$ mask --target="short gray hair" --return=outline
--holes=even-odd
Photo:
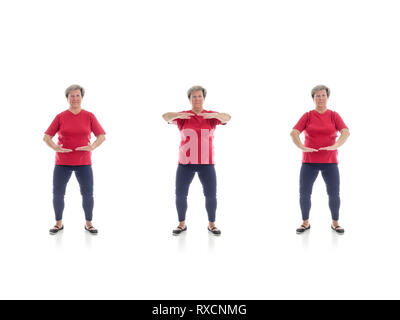
[[[187,91],[187,95],[190,100],[190,98],[191,94],[196,91],[201,91],[203,92],[203,96],[205,99],[207,92],[207,90],[201,86],[193,86]]]
[[[72,84],[74,85],[70,85],[65,91],[65,95],[67,99],[69,94],[72,91],[76,90],[80,90],[81,94],[82,98],[83,97],[85,93],[85,89],[81,86],[76,84]]]
[[[328,98],[329,98],[330,94],[330,90],[327,86],[323,85],[318,85],[314,87],[311,91],[312,98],[314,98],[315,92],[322,90],[325,90]]]

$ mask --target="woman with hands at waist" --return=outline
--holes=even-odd
[[[309,214],[311,206],[311,196],[313,185],[320,171],[325,182],[329,199],[329,207],[331,212],[332,220],[331,228],[338,234],[344,234],[344,229],[339,225],[340,191],[340,180],[337,156],[338,152],[337,149],[345,143],[350,134],[348,128],[338,113],[327,108],[328,99],[330,95],[330,89],[322,84],[312,89],[311,94],[315,104],[315,109],[304,114],[292,130],[291,135],[294,144],[303,151],[303,159],[300,174],[300,204],[303,222],[296,232],[300,234],[310,229],[309,218]],[[299,135],[304,131],[305,133],[305,140],[304,145],[301,141]],[[336,142],[337,132],[341,134]]]
[[[81,108],[81,104],[85,91],[80,85],[72,85],[65,90],[65,95],[69,103],[69,109],[57,115],[45,133],[44,140],[48,146],[56,152],[56,163],[53,175],[53,205],[55,213],[56,223],[54,227],[50,229],[50,234],[54,235],[58,232],[64,229],[62,221],[64,206],[64,197],[67,184],[73,171],[79,183],[83,202],[82,203],[86,218],[85,230],[92,234],[97,234],[98,230],[92,225],[93,211],[94,202],[93,195],[93,174],[91,164],[91,152],[103,143],[105,139],[105,132],[96,118],[93,113],[87,111]],[[97,138],[92,145],[90,142],[91,133],[93,132]],[[57,144],[51,139],[58,133],[58,142]]]

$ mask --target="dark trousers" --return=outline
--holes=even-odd
[[[71,176],[73,171],[79,183],[83,202],[83,207],[86,220],[91,221],[94,203],[93,194],[93,174],[91,165],[72,166],[60,165],[56,165],[54,169],[53,180],[53,205],[56,217],[56,221],[62,220],[62,218],[64,207],[64,198],[67,184]]]
[[[339,220],[340,196],[339,194],[340,190],[340,179],[338,167],[337,163],[303,163],[300,172],[300,204],[303,220],[308,220],[311,206],[311,197],[313,185],[320,171],[325,182],[329,199],[329,206],[333,220]]]
[[[197,173],[203,187],[203,192],[205,196],[205,205],[208,215],[209,222],[215,222],[217,204],[216,191],[216,174],[214,165],[203,165],[191,164],[185,165],[179,164],[177,169],[176,180],[176,206],[180,223],[185,220],[187,208],[187,198],[190,185],[197,171]]]

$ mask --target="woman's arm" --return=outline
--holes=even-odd
[[[330,150],[330,151],[338,149],[341,146],[345,143],[350,134],[350,133],[348,128],[345,128],[340,131],[341,134],[339,138],[334,145],[326,147],[321,148],[318,150]]]
[[[100,146],[105,140],[106,139],[104,134],[100,134],[102,135],[98,135],[96,140],[95,140],[92,145],[91,143],[92,150],[93,150]]]
[[[222,124],[226,124],[229,120],[230,122],[231,117],[229,114],[225,113],[201,113],[202,117],[206,119],[210,119],[214,118],[220,120]]]
[[[295,145],[299,148],[304,152],[318,152],[318,150],[316,149],[305,147],[303,143],[301,142],[300,137],[300,133],[297,129],[293,129],[291,133],[290,134]]]
[[[217,119],[221,121],[222,124],[224,124],[230,121],[231,120],[231,116],[229,114],[225,113],[218,113],[216,116]]]
[[[101,145],[105,140],[105,135],[101,134],[102,135],[98,135],[96,140],[91,145],[90,142],[87,146],[79,147],[78,147],[74,150],[79,151],[92,151]]]
[[[48,146],[54,150],[54,151],[63,153],[67,152],[71,152],[74,150],[62,148],[62,145],[56,145],[52,139],[53,137],[49,135],[45,134],[43,139]]]
[[[170,122],[176,119],[188,119],[193,115],[189,113],[170,112],[163,114],[163,116],[162,116],[165,121]]]

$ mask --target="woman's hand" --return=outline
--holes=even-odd
[[[313,148],[305,147],[301,141],[299,135],[300,137],[300,133],[297,129],[293,129],[291,133],[290,134],[295,145],[299,148],[304,152],[318,152],[319,150]]]
[[[339,146],[336,144],[334,144],[334,145],[326,147],[319,148],[319,150],[323,150],[330,151],[337,150]]]
[[[74,150],[77,151],[88,151],[90,152],[94,150],[94,149],[90,143],[86,146],[78,147]]]
[[[70,149],[68,149],[61,147],[64,145],[60,144],[62,145],[55,145],[57,146],[53,149],[57,152],[64,153],[72,152],[74,150]]]
[[[302,147],[304,148],[301,148],[303,152],[318,152],[318,150],[316,149],[311,148],[307,147]]]
[[[72,152],[74,150],[70,149],[63,148],[63,144],[59,145],[55,144],[52,139],[53,137],[49,135],[45,134],[43,139],[47,145],[55,151],[55,152],[64,153]]]
[[[205,119],[212,119],[214,118],[220,121],[224,124],[228,122],[231,118],[231,117],[229,114],[213,112],[214,113],[202,113],[198,114],[200,115]]]
[[[170,123],[176,119],[190,119],[193,115],[193,114],[185,112],[168,112],[164,114],[162,116],[165,121]]]
[[[203,117],[205,119],[211,119],[215,118],[218,119],[218,113],[200,113],[199,115]]]
[[[183,113],[177,113],[176,117],[174,118],[177,119],[189,119],[194,115],[190,113],[181,112]]]

